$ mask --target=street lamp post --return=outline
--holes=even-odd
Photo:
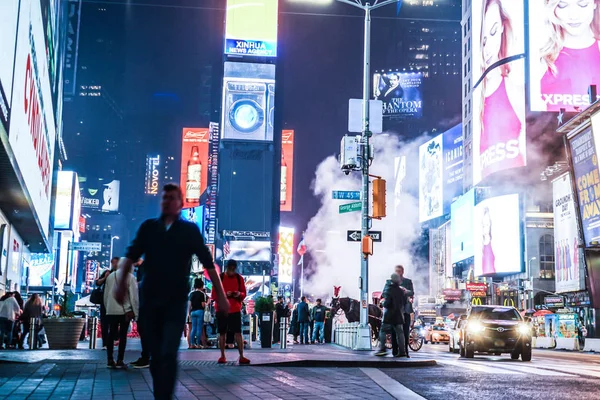
[[[537,260],[536,256],[532,257],[528,260],[528,265],[527,276],[530,282],[531,287],[531,293],[532,294],[528,295],[527,304],[528,308],[533,308],[533,299],[535,292],[534,294],[533,285],[533,277],[531,267],[531,262]]]
[[[361,194],[362,198],[361,221],[361,235],[363,238],[368,235],[370,218],[368,213],[369,211],[369,159],[370,155],[369,144],[369,139],[372,134],[370,130],[369,122],[370,104],[369,106],[370,80],[370,59],[371,37],[371,11],[381,7],[402,1],[403,0],[373,0],[373,4],[359,0],[336,0],[342,3],[359,8],[364,11],[363,75],[363,122],[361,150],[362,162],[361,168],[362,178],[362,183]],[[369,269],[368,256],[363,254],[361,249],[360,255],[361,261],[360,291],[361,293],[360,322],[355,350],[371,350],[371,330],[369,324],[368,303],[369,305],[368,292],[368,277]],[[310,3],[311,1],[306,0],[305,2]]]
[[[113,244],[115,239],[118,240],[120,240],[120,237],[118,236],[111,236],[110,252],[109,261],[109,266],[113,256]]]

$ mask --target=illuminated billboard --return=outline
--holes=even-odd
[[[463,184],[463,148],[462,125],[458,125],[430,140],[419,147],[419,199],[420,223],[449,213],[451,203],[462,194]]]
[[[13,85],[9,133],[9,142],[23,179],[24,188],[28,194],[33,208],[38,217],[44,234],[48,236],[56,129],[51,91],[51,86],[40,2],[36,1],[20,1],[19,26],[16,44]]]
[[[148,154],[146,157],[145,189],[145,194],[155,196],[157,196],[160,190],[160,155],[156,154]]]
[[[182,153],[181,162],[180,185],[183,192],[184,201],[183,208],[191,208],[199,206],[201,195],[207,187],[208,179],[209,133],[209,128],[183,128],[182,137]]]
[[[19,5],[19,1],[2,1],[0,4],[0,61],[0,92],[0,128],[4,128],[7,133],[9,128],[8,126],[12,93],[13,73],[15,52],[16,48],[15,44],[16,40]]]
[[[57,178],[57,190],[55,203],[54,224],[54,229],[71,229],[73,205],[73,190],[75,174],[71,171],[59,171]]]
[[[522,272],[521,228],[519,194],[511,194],[486,199],[475,206],[473,234],[474,238],[474,270],[475,276],[489,276],[516,273]]]
[[[422,73],[418,72],[399,72],[387,72],[375,73],[373,79],[373,93],[374,99],[383,101],[383,118],[421,118],[423,110],[422,88],[424,78]]]
[[[181,216],[183,219],[192,222],[198,226],[201,232],[204,236],[204,212],[205,206],[200,206],[198,207],[182,209]]]
[[[230,248],[229,259],[239,261],[271,262],[271,241],[244,241],[236,240],[228,242]]]
[[[295,230],[292,228],[280,227],[279,232],[279,248],[278,252],[279,258],[279,272],[278,274],[279,284],[292,283],[293,276],[294,236]]]
[[[227,140],[262,141],[273,141],[275,79],[275,66],[270,64],[238,63],[226,62],[224,66],[223,99],[222,117],[223,115],[221,138]]]
[[[584,275],[585,267],[583,249],[579,247],[580,243],[574,203],[572,193],[572,182],[568,173],[558,178],[553,181],[554,228],[555,281],[556,293],[570,292],[574,292],[585,289],[585,282]]]
[[[106,212],[118,212],[119,208],[120,182],[121,181],[115,180],[110,181],[102,179],[97,179],[81,178],[80,181],[81,207],[88,210]]]
[[[526,165],[525,77],[524,44],[524,2],[511,0],[473,0],[472,5],[473,24],[471,68],[473,75],[472,85],[473,145],[473,183],[476,184],[493,173]]]
[[[451,204],[451,263],[456,263],[467,259],[474,256],[473,218],[474,212],[475,191],[472,189]]]
[[[586,248],[593,242],[600,241],[600,210],[597,204],[597,198],[596,194],[600,189],[600,173],[598,167],[596,141],[597,138],[592,134],[592,130],[588,129],[569,139],[570,160],[572,160],[573,172],[576,185],[580,217],[583,230],[583,237]]]
[[[224,53],[230,55],[268,57],[277,57],[277,29],[278,1],[272,0],[227,0],[225,46]]]
[[[562,107],[568,112],[580,111],[590,105],[588,89],[591,84],[600,85],[600,2],[593,0],[529,0],[529,17],[530,103],[532,111],[559,111]]]
[[[292,211],[293,193],[293,179],[294,157],[294,138],[295,134],[294,130],[282,130],[282,150],[281,165],[280,188],[280,211]]]
[[[29,286],[51,286],[53,281],[52,276],[54,261],[54,257],[52,253],[32,253],[30,258],[29,279]]]

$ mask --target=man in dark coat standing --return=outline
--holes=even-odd
[[[403,328],[406,357],[410,358],[408,350],[409,344],[409,336],[412,323],[411,314],[413,312],[412,305],[407,299],[414,296],[414,289],[412,280],[404,277],[404,267],[398,264],[395,268],[395,273],[399,276],[401,280],[399,284],[400,288],[404,291],[407,305],[404,314],[404,319]],[[395,335],[392,335],[392,346],[393,354],[395,355],[399,354],[398,343]],[[389,279],[386,283],[386,288],[390,281]]]
[[[389,281],[387,281],[382,295],[384,299],[384,308],[383,321],[379,336],[380,348],[375,356],[383,356],[387,355],[386,340],[387,334],[395,335],[399,346],[399,352],[398,357],[406,357],[405,350],[403,327],[404,321],[404,313],[406,306],[406,300],[405,291],[399,285],[401,282],[401,278],[398,274],[394,273]]]

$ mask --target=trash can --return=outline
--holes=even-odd
[[[73,316],[82,318],[86,321],[82,329],[79,339],[79,341],[85,341],[88,335],[88,330],[89,320],[87,316],[86,312],[80,311],[73,311]]]

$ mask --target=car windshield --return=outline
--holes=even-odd
[[[433,330],[438,331],[444,331],[447,329],[444,327],[439,326],[435,326],[434,325]]]
[[[486,308],[474,310],[472,311],[470,319],[498,320],[505,320],[518,321],[522,319],[516,310],[512,308],[505,308],[499,307],[497,308]]]

